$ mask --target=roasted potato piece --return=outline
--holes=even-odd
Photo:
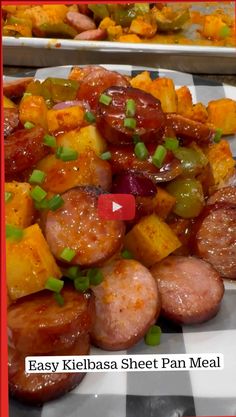
[[[141,41],[141,39],[135,34],[130,34],[126,35],[122,35],[116,40],[120,42],[135,43],[140,43]]]
[[[151,82],[149,91],[153,96],[160,100],[162,107],[163,111],[169,113],[176,113],[177,111],[177,97],[174,84],[172,80],[168,78],[158,78]]]
[[[214,180],[215,185],[217,186],[224,182],[228,178],[233,174],[235,165],[236,164],[233,158],[229,143],[225,140],[221,140],[219,143],[210,145],[206,151],[207,156],[210,164],[211,170]]]
[[[190,91],[188,87],[187,86],[183,86],[178,89],[176,89],[177,103],[177,113],[182,115],[188,117],[192,110],[193,103],[192,102],[192,96]]]
[[[176,201],[175,198],[166,191],[160,187],[157,187],[157,194],[153,197],[137,197],[136,201],[142,211],[146,214],[152,213],[153,212],[163,219],[166,219],[170,213],[174,206]]]
[[[146,266],[149,267],[166,257],[171,253],[181,246],[181,243],[177,237],[163,220],[155,214],[142,218],[125,237],[125,246],[134,256],[138,260]]]
[[[100,22],[99,27],[99,28],[107,30],[110,27],[114,27],[116,24],[114,20],[113,21],[110,17],[106,17]]]
[[[5,193],[11,193],[11,197],[5,204],[5,220],[6,224],[10,224],[21,228],[25,228],[31,225],[34,219],[35,211],[33,201],[31,197],[30,198],[31,185],[27,183],[22,183],[14,181],[9,183],[5,183]]]
[[[82,107],[78,106],[73,106],[68,108],[60,109],[61,110],[50,109],[47,113],[47,121],[49,129],[51,133],[62,130],[66,130],[66,131],[80,127],[83,124],[84,120],[84,111]]]
[[[45,101],[43,97],[41,96],[32,95],[24,97],[23,97],[20,103],[19,110],[19,118],[23,126],[25,122],[30,122],[36,125],[42,126],[43,128],[47,129],[47,115],[48,109]]]
[[[130,27],[130,32],[142,37],[149,38],[153,37],[155,34],[157,30],[157,24],[155,20],[153,19],[152,21],[148,19],[143,16],[138,16],[138,17],[132,20]]]
[[[214,101],[210,101],[207,108],[208,116],[208,122],[218,128],[222,129],[222,133],[225,135],[232,134],[236,133],[236,101],[228,98],[224,98]]]
[[[85,152],[89,149],[95,152],[98,156],[106,150],[106,141],[102,137],[95,126],[91,125],[79,129],[70,131],[62,135],[57,138],[57,142],[58,146],[63,146],[75,149],[79,154]]]
[[[223,16],[211,15],[206,15],[204,19],[203,27],[201,31],[202,36],[203,36],[208,39],[215,40],[219,40],[224,39],[227,35],[230,36],[231,32],[230,28],[227,26],[222,17]]]
[[[50,277],[60,278],[62,275],[51,253],[47,243],[38,225],[34,224],[24,230],[23,238],[19,241],[14,241],[7,238],[6,245],[6,262],[7,284],[9,295],[11,300],[15,300],[22,297],[39,291],[44,289],[46,281]]]
[[[143,71],[143,72],[139,74],[131,79],[130,83],[133,88],[137,88],[147,92],[149,92],[150,87],[152,82],[152,80],[148,71]]]

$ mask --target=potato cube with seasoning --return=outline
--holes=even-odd
[[[25,228],[31,225],[34,219],[35,211],[33,201],[30,195],[31,189],[31,185],[28,183],[22,183],[14,181],[13,182],[5,183],[5,220],[6,224],[10,224],[21,228]]]

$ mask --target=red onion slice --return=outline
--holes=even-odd
[[[89,104],[84,101],[77,100],[74,100],[70,101],[60,102],[54,105],[53,108],[55,110],[60,110],[66,108],[68,108],[74,106],[80,106],[85,108],[87,110],[85,111],[90,111],[90,107]]]
[[[114,179],[112,187],[112,193],[123,194],[131,194],[135,196],[154,196],[157,192],[157,188],[155,184],[151,179],[146,177],[141,174],[133,172],[124,172],[117,175]]]

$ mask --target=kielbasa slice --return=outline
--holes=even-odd
[[[18,126],[20,122],[19,121],[19,113],[17,108],[4,108],[4,138],[10,135]]]
[[[179,114],[169,113],[167,117],[168,122],[174,131],[177,137],[178,137],[184,141],[184,143],[189,143],[195,140],[200,146],[208,144],[212,142],[215,135],[215,130],[209,127],[205,124],[189,119]]]
[[[146,142],[157,142],[161,140],[164,134],[166,125],[166,116],[162,110],[160,101],[148,93],[138,89],[130,87],[129,88],[116,86],[106,89],[103,93],[111,98],[109,106],[99,102],[97,113],[97,127],[101,134],[109,143],[121,145],[133,144],[133,138],[135,134],[139,135],[141,141]],[[126,104],[128,100],[133,100],[135,104],[135,113],[134,118],[136,122],[136,127],[133,128],[125,127],[124,124],[126,117]]]
[[[116,86],[127,87],[129,84],[128,80],[120,74],[116,72],[107,70],[102,67],[92,67],[91,69],[82,81],[77,95],[77,99],[87,101],[92,109],[96,110],[97,105],[100,95],[107,89],[112,86]]]
[[[10,395],[20,401],[36,405],[41,405],[45,402],[63,395],[77,386],[81,381],[86,374],[79,372],[75,373],[62,373],[34,374],[25,372],[25,356],[20,354],[13,348],[9,348],[9,385]],[[71,355],[72,357],[76,355],[88,355],[90,349],[89,334],[83,334],[75,341],[71,347],[63,350],[54,351],[53,353],[49,353],[49,356]]]
[[[222,277],[233,279],[236,279],[236,205],[233,205],[227,202],[219,202],[212,206],[208,205],[205,209],[206,214],[203,213],[198,228],[195,239],[195,253],[202,258],[212,264]]]
[[[3,85],[3,92],[4,96],[5,96],[12,99],[21,97],[24,93],[28,85],[33,79],[33,77],[27,77],[16,80],[9,82],[5,82]]]
[[[93,296],[89,293],[84,294],[76,291],[73,287],[67,287],[63,288],[62,293],[65,302],[63,307],[59,306],[53,297],[50,291],[44,291],[22,299],[10,307],[8,313],[9,343],[19,351],[28,354],[41,354],[53,351],[55,349],[59,350],[72,345],[77,337],[81,334],[88,333],[93,325],[94,315],[94,301]]]
[[[96,28],[98,29],[88,30],[84,31],[77,35],[76,35],[74,39],[77,40],[102,40],[106,38],[107,34],[106,30],[100,28]]]
[[[224,292],[224,288],[223,281],[217,271],[209,264],[203,260],[194,257],[176,256],[169,256],[161,262],[155,265],[151,268],[151,272],[157,282],[161,296],[162,310],[161,314],[167,318],[179,324],[194,324],[203,322],[212,318],[218,312]]]
[[[155,281],[148,269],[138,262],[134,260],[118,260],[108,264],[102,268],[104,279],[100,285],[92,288],[95,295],[96,311],[96,320],[91,334],[92,342],[97,346],[109,350],[121,350],[132,346],[142,338],[150,326],[155,323],[160,311],[160,299]]]
[[[49,212],[47,215],[45,229],[46,238],[52,252],[56,258],[60,259],[60,255],[64,248],[71,248],[77,253],[70,263],[86,266],[98,265],[113,255],[122,245],[125,229],[124,222],[116,220],[112,221],[100,219],[98,215],[97,200],[102,191],[94,187],[76,187],[62,194],[64,204],[61,208],[54,212]]]
[[[66,19],[68,23],[76,29],[78,33],[85,31],[93,30],[96,29],[96,26],[93,20],[89,17],[84,14],[78,12],[70,11],[69,11],[66,16]]]
[[[216,203],[217,202],[223,202],[231,204],[236,206],[236,187],[224,187],[226,188],[221,188],[214,193],[207,201],[207,205],[211,205]]]

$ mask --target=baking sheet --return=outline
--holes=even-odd
[[[118,373],[89,373],[75,390],[57,400],[45,404],[42,408],[28,407],[10,399],[10,417],[94,417],[159,417],[216,416],[236,416],[236,357],[235,353],[236,339],[236,281],[225,281],[225,293],[221,309],[217,316],[211,320],[200,325],[190,326],[176,326],[164,320],[158,321],[163,333],[160,346],[154,347],[148,347],[141,341],[137,345],[126,351],[117,352],[117,354],[150,354],[205,353],[216,352],[223,353],[225,366],[223,370],[205,371],[140,372]],[[199,101],[206,104],[211,100],[226,97],[236,100],[236,87],[217,83],[184,73],[164,69],[160,70],[121,65],[105,65],[107,69],[115,70],[127,75],[134,75],[146,69],[151,71],[151,77],[163,76],[172,78],[176,87],[186,85],[190,88],[194,102]],[[40,80],[55,75],[66,78],[70,72],[71,66],[38,69],[34,77]],[[236,135],[228,137],[234,157],[236,157]],[[114,353],[93,348],[90,354],[100,354],[109,355]],[[5,77],[6,81],[14,78]]]
[[[45,67],[57,65],[64,65],[65,63],[85,65],[88,64],[105,64],[109,62],[112,64],[118,64],[121,62],[132,65],[143,65],[144,59],[146,65],[158,68],[166,68],[195,73],[220,74],[236,74],[236,47],[218,47],[187,45],[169,45],[149,43],[126,43],[103,41],[79,41],[60,39],[30,38],[23,38],[3,37],[3,61],[4,65],[40,67]],[[209,13],[219,7],[229,10],[229,5],[223,5],[223,2],[214,2],[214,4],[205,8],[203,4],[193,4],[192,8],[202,12]],[[193,25],[187,30],[187,35],[191,38],[196,37],[198,25]]]

